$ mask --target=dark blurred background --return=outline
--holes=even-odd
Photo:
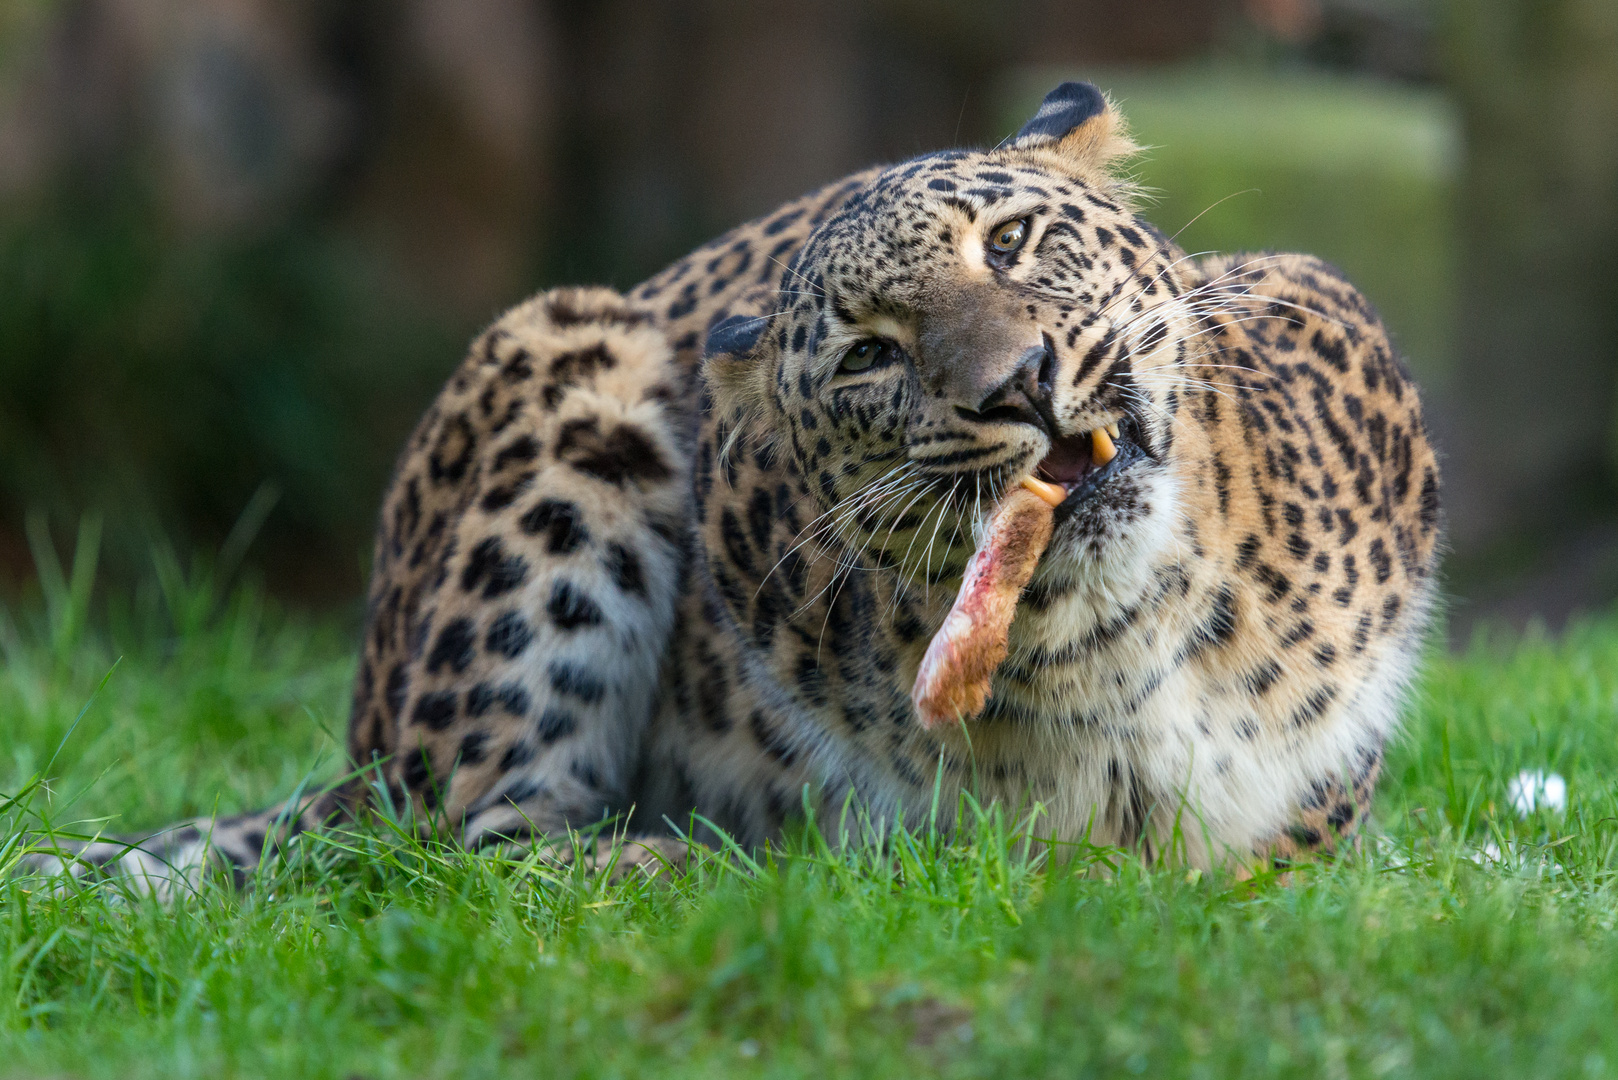
[[[114,578],[149,573],[154,549],[173,546],[240,559],[284,598],[321,607],[351,605],[362,592],[372,520],[396,450],[473,333],[505,307],[549,284],[596,281],[626,288],[708,236],[863,165],[1004,137],[1061,78],[1086,77],[1114,94],[1150,151],[1137,168],[1158,197],[1147,215],[1192,249],[1307,249],[1342,266],[1378,304],[1427,389],[1447,460],[1453,636],[1483,617],[1559,622],[1618,597],[1618,4],[1611,0],[796,0],[0,0],[0,596],[31,589],[38,546],[98,517],[107,521],[104,566]]]

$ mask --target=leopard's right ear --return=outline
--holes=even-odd
[[[1091,83],[1065,82],[1047,94],[1036,113],[1009,141],[1009,149],[1050,157],[1065,167],[1102,186],[1112,186],[1117,163],[1137,152],[1138,148],[1128,135],[1123,119],[1111,102]]]
[[[739,432],[765,413],[770,401],[768,365],[761,360],[759,353],[768,350],[760,346],[769,322],[768,316],[732,315],[711,327],[707,336],[702,367],[702,373],[717,410],[731,421],[733,431]]]

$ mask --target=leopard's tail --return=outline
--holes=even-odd
[[[24,873],[50,877],[65,876],[83,883],[115,879],[132,889],[168,901],[197,888],[209,871],[225,871],[240,888],[270,853],[285,847],[302,834],[328,824],[350,813],[348,787],[298,796],[264,810],[233,815],[190,819],[150,832],[72,840],[49,832],[34,835],[20,868]]]

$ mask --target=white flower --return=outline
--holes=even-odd
[[[1521,817],[1526,817],[1537,809],[1547,809],[1556,813],[1564,813],[1566,806],[1566,782],[1560,775],[1542,770],[1523,770],[1510,780],[1507,787],[1508,798]]]

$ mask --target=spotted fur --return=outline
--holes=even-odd
[[[376,763],[393,798],[452,826],[469,843],[587,824],[633,808],[632,828],[649,833],[697,814],[750,845],[769,841],[807,801],[833,814],[848,801],[878,822],[935,809],[947,819],[961,792],[1043,814],[1049,836],[1137,846],[1147,857],[1246,867],[1339,847],[1361,826],[1427,623],[1440,528],[1437,468],[1414,385],[1369,304],[1330,266],[1298,254],[1191,258],[1137,215],[1113,164],[1132,149],[1115,112],[1092,87],[1064,84],[1015,138],[989,152],[944,152],[850,178],[729,233],[622,297],[604,290],[554,290],[515,308],[483,335],[408,443],[383,510],[348,748],[356,766]],[[1066,441],[1110,422],[1121,425],[1120,462],[1058,510],[1055,536],[1021,602],[987,711],[954,729],[924,731],[909,700],[918,662],[949,606],[990,506]],[[241,869],[264,840],[356,809],[366,790],[353,783],[279,826],[261,815],[214,824],[214,847]],[[878,362],[848,371],[849,348],[880,341]],[[996,229],[1025,221],[1020,247],[994,251]]]

